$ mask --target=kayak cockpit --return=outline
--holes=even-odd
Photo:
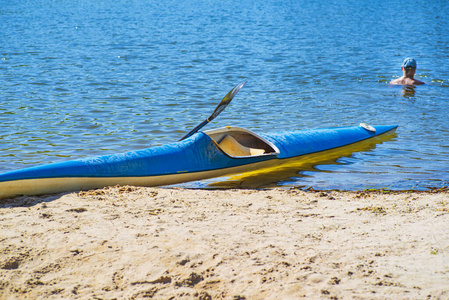
[[[208,135],[215,143],[217,147],[230,157],[245,157],[269,155],[276,155],[280,153],[277,147],[268,141],[254,133],[248,130],[238,127],[232,127],[229,126],[220,128],[203,132]]]

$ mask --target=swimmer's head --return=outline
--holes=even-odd
[[[415,59],[411,58],[406,58],[403,62],[401,66],[405,69],[416,69],[417,65]]]

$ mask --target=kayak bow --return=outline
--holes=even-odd
[[[116,185],[161,186],[228,175],[257,170],[276,160],[280,163],[284,160],[337,148],[363,141],[395,130],[398,126],[370,126],[362,123],[360,126],[327,128],[260,135],[240,127],[226,127],[197,133],[181,141],[166,145],[131,152],[70,161],[27,168],[0,174],[0,198],[14,197],[20,195],[35,195],[93,189]]]

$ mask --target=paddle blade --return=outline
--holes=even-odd
[[[183,137],[178,141],[181,141],[192,135],[211,121],[222,112],[231,101],[238,92],[246,83],[246,81],[239,84],[232,89],[222,100],[219,104],[214,111],[211,116],[197,126]]]
[[[222,100],[216,108],[212,114],[208,119],[210,121],[211,121],[223,111],[231,101],[234,97],[239,91],[247,82],[248,81],[245,81],[235,86]]]

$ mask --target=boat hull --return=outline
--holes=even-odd
[[[85,190],[116,185],[161,186],[228,175],[257,170],[265,166],[291,158],[324,151],[356,143],[395,130],[397,126],[376,126],[376,132],[371,131],[359,126],[350,127],[330,128],[300,131],[269,135],[257,135],[249,131],[235,127],[230,127],[198,133],[183,141],[163,146],[125,153],[71,161],[28,168],[6,173],[0,175],[0,198],[14,197],[20,195],[33,195]],[[247,144],[244,148],[253,144],[259,147],[264,147],[264,154],[256,155],[244,155],[235,156],[227,152],[220,141],[227,135],[231,135]]]

